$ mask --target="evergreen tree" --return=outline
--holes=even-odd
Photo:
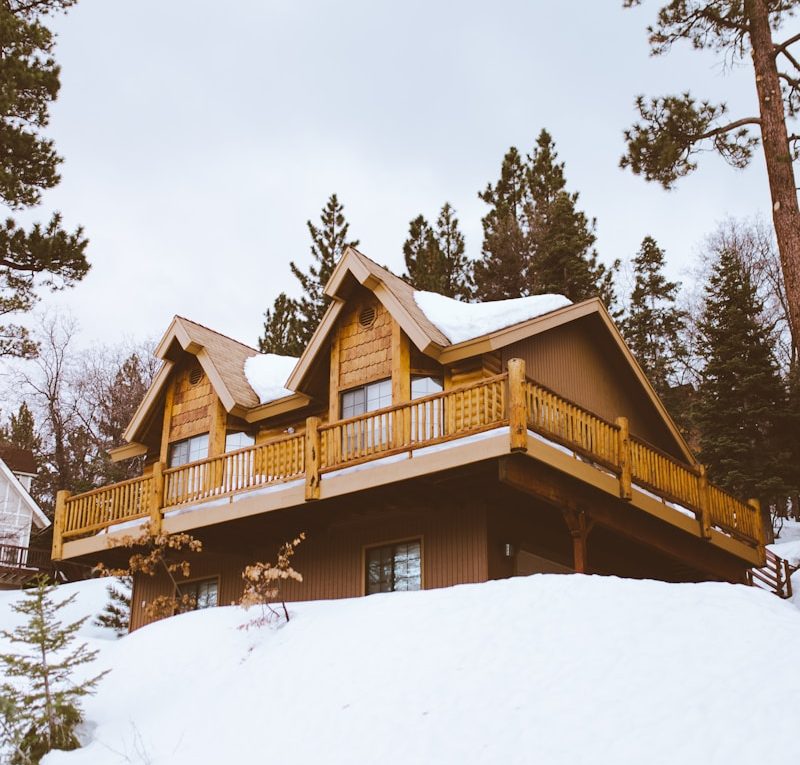
[[[626,341],[659,395],[663,397],[667,394],[675,381],[676,364],[684,352],[681,336],[685,322],[684,314],[676,305],[679,283],[667,281],[663,273],[665,262],[664,252],[652,237],[644,237],[639,251],[634,260],[635,282],[626,318],[621,322],[621,329]]]
[[[42,192],[55,186],[59,183],[58,167],[61,161],[51,140],[40,135],[49,122],[49,107],[56,98],[60,87],[58,66],[52,56],[56,37],[44,23],[48,16],[68,10],[76,0],[38,0],[34,2],[0,2],[0,80],[3,84],[0,111],[0,201],[12,210],[30,208],[40,204]],[[70,285],[84,277],[89,268],[85,255],[87,242],[81,227],[70,233],[63,228],[61,215],[56,212],[46,224],[35,223],[28,231],[9,217],[0,227],[0,316],[31,310],[37,299],[37,285],[56,289]],[[0,325],[0,356],[30,356],[37,351],[25,328],[14,324]]]
[[[94,623],[99,626],[111,629],[120,637],[126,635],[129,630],[131,610],[131,597],[133,581],[132,576],[121,576],[118,580],[107,585],[108,600],[102,613],[98,615]]]
[[[22,402],[16,414],[12,413],[6,426],[0,428],[0,442],[14,447],[28,450],[38,456],[41,448],[41,440],[37,434],[33,415],[26,403]]]
[[[75,732],[82,719],[80,699],[94,692],[97,684],[106,672],[80,682],[73,680],[73,670],[93,661],[98,651],[87,650],[86,643],[73,647],[77,632],[88,617],[65,625],[58,619],[58,613],[75,599],[75,594],[59,602],[54,601],[55,585],[49,584],[46,577],[39,577],[34,587],[26,590],[22,601],[11,605],[13,611],[26,617],[28,621],[12,632],[3,630],[0,634],[11,643],[23,647],[22,652],[0,654],[0,661],[8,679],[2,686],[4,721],[3,730],[12,751],[11,764],[16,765],[36,764],[51,749],[71,750],[81,745]],[[9,682],[13,677],[19,680],[15,683]]]
[[[699,429],[701,458],[708,466],[713,480],[737,495],[759,498],[765,507],[781,495],[786,496],[789,467],[788,441],[784,418],[786,394],[772,351],[771,337],[761,321],[761,306],[748,272],[734,251],[722,250],[706,288],[705,305],[699,326],[705,352],[704,365],[694,416]]]
[[[554,143],[547,130],[541,130],[532,153],[524,161],[513,147],[504,158],[500,181],[478,195],[492,208],[483,220],[484,239],[482,260],[475,264],[475,279],[479,299],[487,300],[553,292],[565,295],[575,302],[598,295],[610,306],[614,301],[613,276],[617,263],[610,269],[599,263],[595,249],[595,222],[577,209],[578,193],[567,192],[563,162],[558,162]]]
[[[454,209],[449,203],[445,203],[441,210],[434,230],[422,215],[410,221],[409,236],[403,247],[404,256],[409,280],[416,289],[434,292],[462,300],[469,300],[473,294],[473,284],[471,262],[466,258],[464,238],[459,228]]]
[[[276,299],[272,309],[266,311],[263,334],[258,341],[258,348],[260,352],[292,356],[299,356],[304,348],[297,304],[283,292]]]
[[[305,274],[293,261],[289,265],[295,277],[299,280],[303,293],[298,303],[298,318],[299,339],[301,348],[305,347],[319,324],[330,301],[324,294],[324,288],[338,262],[348,246],[357,247],[358,241],[348,239],[349,225],[344,216],[343,209],[336,194],[332,194],[321,213],[321,226],[314,225],[310,220],[306,222],[312,240],[311,253],[314,260]]]

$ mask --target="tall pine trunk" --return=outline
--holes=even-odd
[[[793,332],[792,336],[797,338],[796,331],[800,326],[800,213],[792,160],[786,126],[784,106],[778,74],[774,44],[769,24],[769,15],[766,0],[745,0],[761,120],[761,134],[771,195],[773,220],[779,249]]]

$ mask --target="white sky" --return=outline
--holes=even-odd
[[[701,156],[701,168],[670,193],[618,168],[623,129],[634,120],[633,96],[677,93],[690,87],[696,96],[727,100],[737,118],[756,109],[750,65],[727,73],[710,57],[682,47],[666,57],[649,59],[645,29],[661,2],[623,11],[620,0],[559,3],[525,0],[441,2],[311,2],[163,0],[83,0],[57,24],[63,87],[48,131],[64,158],[61,185],[47,194],[37,219],[58,208],[69,225],[83,224],[90,238],[91,274],[69,293],[44,297],[44,306],[68,306],[80,322],[84,344],[161,335],[176,312],[252,344],[261,331],[263,313],[281,289],[297,294],[287,261],[306,265],[310,257],[306,219],[316,219],[330,192],[339,193],[354,235],[367,255],[399,272],[408,220],[422,212],[431,220],[446,199],[456,207],[472,258],[480,255],[482,205],[476,192],[498,176],[503,154],[512,144],[528,152],[542,126],[553,134],[571,189],[581,192],[580,207],[598,221],[598,250],[603,261],[632,257],[644,235],[651,233],[666,250],[672,275],[682,275],[698,243],[724,217],[769,213],[768,188],[760,154],[747,172],[734,171],[713,155]]]

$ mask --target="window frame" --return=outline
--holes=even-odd
[[[424,534],[419,534],[390,539],[378,542],[372,542],[362,545],[361,558],[361,594],[363,598],[369,596],[367,582],[368,571],[367,569],[368,551],[373,549],[413,542],[418,542],[420,549],[420,587],[418,591],[426,589],[425,540]],[[416,590],[392,590],[391,593],[400,592],[413,592]],[[370,593],[373,594],[389,594],[387,593]]]
[[[226,430],[224,450],[224,454],[228,454],[255,446],[256,442],[255,436],[247,431],[242,429],[236,430]],[[236,435],[244,435],[251,439],[251,443],[247,444],[244,446],[238,446],[233,449],[228,449],[228,440],[229,436],[234,436]]]
[[[220,606],[220,590],[221,578],[219,574],[209,576],[203,576],[191,578],[177,583],[175,595],[176,601],[176,614],[185,613],[190,613],[196,611]],[[212,582],[216,582],[216,604],[213,606],[207,606],[204,608],[197,608],[196,606],[190,610],[182,611],[178,602],[182,595],[181,590],[182,586],[198,584],[204,582]]]
[[[201,461],[208,458],[210,447],[210,433],[206,432],[202,432],[185,438],[169,442],[168,447],[167,464],[167,468],[175,468],[184,466],[191,463]],[[206,438],[206,451],[205,456],[195,459],[187,459],[187,461],[176,464],[173,463],[173,452],[176,447],[183,444],[190,444],[193,440]],[[189,445],[189,451],[187,456],[191,457],[191,448]]]

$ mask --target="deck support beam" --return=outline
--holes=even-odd
[[[526,384],[526,372],[524,359],[513,358],[508,361],[508,399],[509,415],[510,447],[511,451],[527,451],[527,421]]]
[[[53,538],[51,556],[51,560],[61,560],[63,553],[63,532],[65,523],[66,507],[66,501],[73,493],[67,490],[59,490],[56,495],[56,503],[53,526]]]
[[[574,563],[573,568],[576,573],[589,573],[588,566],[588,556],[587,541],[589,533],[593,524],[587,519],[587,515],[584,510],[564,509],[562,513],[573,542],[573,559]]]

